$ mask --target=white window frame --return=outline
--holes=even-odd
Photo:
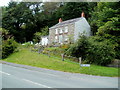
[[[64,32],[67,33],[68,31],[68,25],[67,27],[66,25],[65,30]]]
[[[68,41],[68,36],[66,34],[64,37],[64,41]]]
[[[59,35],[59,43],[61,43],[62,45],[63,41],[63,35]]]
[[[58,34],[58,29],[55,29],[55,34]]]
[[[58,40],[58,36],[55,36],[55,42],[59,41]]]
[[[58,36],[55,36],[56,41],[58,38]]]
[[[63,33],[63,31],[61,27],[59,33]]]

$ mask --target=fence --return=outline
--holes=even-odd
[[[58,53],[54,51],[49,51],[49,50],[44,51],[44,47],[43,46],[35,46],[30,48],[31,51],[33,51],[33,52],[38,52],[39,54],[41,53],[42,54],[46,55],[46,56],[48,56],[48,57],[52,57],[52,58],[58,59],[64,61],[75,63],[79,64],[79,58],[73,57],[72,56],[68,56],[63,54],[63,53]],[[44,52],[43,52],[44,51]]]

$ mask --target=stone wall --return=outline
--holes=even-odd
[[[49,29],[49,45],[52,45],[54,41],[55,37],[55,29]]]
[[[52,44],[59,45],[59,35],[63,35],[63,39],[65,35],[67,35],[69,39],[68,41],[63,41],[63,45],[64,44],[68,43],[73,42],[74,38],[73,39],[74,35],[73,37],[74,34],[75,26],[74,22],[73,24],[69,24],[60,26],[55,28],[49,29],[49,45],[54,45]],[[59,29],[61,28],[63,31],[63,33],[62,34],[58,33],[60,34],[55,34],[55,30],[56,28]],[[67,25],[68,29],[68,33],[64,33],[65,28]],[[58,36],[58,38],[57,42],[55,42],[55,36]],[[58,31],[59,33],[59,30]]]

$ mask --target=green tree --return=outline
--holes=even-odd
[[[10,35],[10,33],[6,29],[3,28],[0,28],[0,34],[2,37],[0,37],[1,41],[0,41],[0,51],[3,51],[0,53],[0,56],[2,56],[2,58],[5,58],[7,57],[15,51],[17,47],[17,44],[12,35]],[[3,42],[1,43],[1,42]],[[2,53],[2,55],[1,54]],[[0,57],[1,58],[1,57]]]
[[[41,39],[42,36],[44,36],[48,35],[49,31],[47,30],[49,30],[48,26],[46,26],[40,30],[42,31],[40,32],[36,32],[34,35],[33,41],[36,43],[39,43]]]
[[[120,59],[120,35],[119,37],[120,33],[120,29],[118,28],[120,28],[119,24],[120,24],[119,20],[120,16],[119,14],[120,10],[120,5],[119,7],[120,2],[98,2],[96,7],[94,9],[92,13],[91,14],[90,22],[92,32],[93,30],[93,35],[97,35],[105,38],[105,39],[109,39],[118,44],[119,45],[115,47],[116,53],[116,58]]]
[[[3,28],[7,29],[13,36],[14,34],[15,40],[17,40],[19,42],[23,42],[28,41],[32,39],[33,35],[39,28],[36,24],[36,20],[33,11],[34,10],[29,7],[32,7],[32,3],[26,2],[22,2],[18,3],[14,2],[10,2],[8,7],[6,9],[7,11],[6,12],[3,16],[3,22],[2,24]],[[36,3],[39,4],[41,3]]]
[[[70,55],[78,58],[81,57],[82,57],[82,60],[85,60],[86,52],[87,51],[89,47],[89,43],[87,37],[83,35],[80,35],[80,39],[78,39],[78,41],[69,48],[66,52],[67,55]]]
[[[107,34],[111,34],[113,36],[118,36],[119,32],[120,34],[119,26],[120,22],[119,24],[119,19],[120,15],[119,14],[120,8],[119,6],[120,2],[98,2],[96,7],[95,7],[93,12],[92,10],[90,21],[91,21],[90,23],[93,33],[93,35],[95,35],[97,31],[97,34],[101,35],[102,33],[102,35]]]
[[[86,2],[78,2],[80,3],[76,2],[70,2],[66,3],[63,7],[62,6],[60,10],[56,12],[56,15],[59,17],[63,18],[63,20],[66,20],[74,18],[81,17],[81,13],[83,10],[86,14],[86,18],[88,18],[89,14],[89,4]]]

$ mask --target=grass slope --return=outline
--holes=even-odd
[[[35,52],[31,52],[27,49],[23,48],[25,49],[21,49],[20,51],[13,54],[8,57],[9,58],[4,59],[4,61],[6,61],[14,63],[28,65],[32,66],[45,68],[57,70],[62,71],[75,73],[79,73],[92,75],[105,76],[115,77],[118,76],[118,68],[102,67],[104,66],[91,65],[91,67],[84,67],[80,68],[79,64],[70,62],[63,61],[58,59],[56,59],[52,57],[49,58],[48,56],[41,54],[39,54]]]

